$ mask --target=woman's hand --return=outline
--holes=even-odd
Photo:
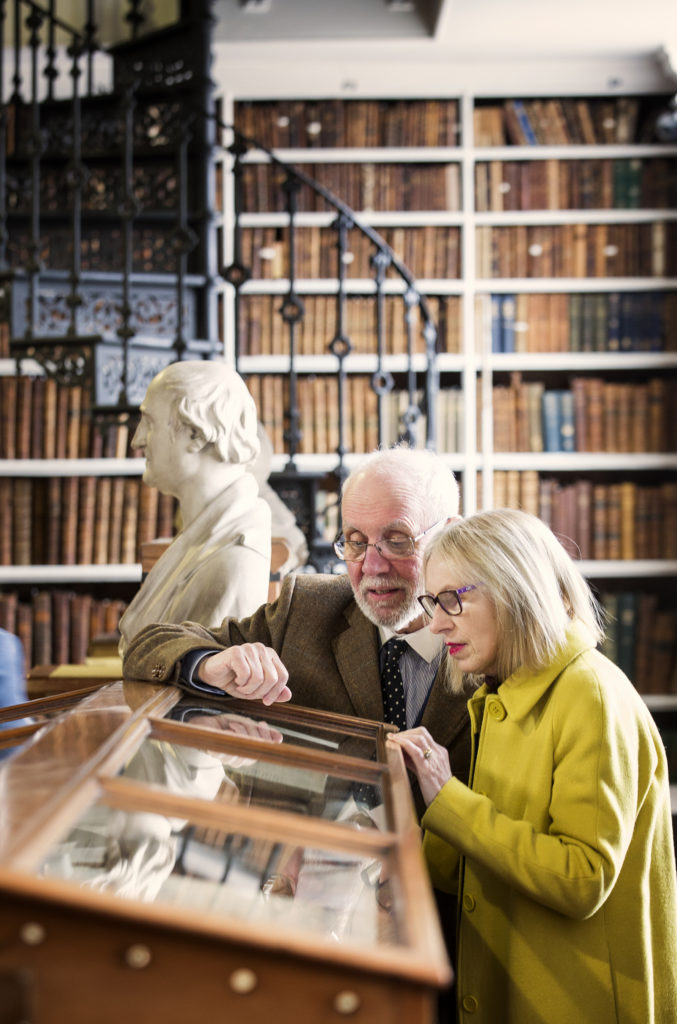
[[[425,726],[388,735],[387,742],[398,746],[402,749],[407,767],[415,772],[424,801],[428,806],[452,776],[447,749],[434,741]]]

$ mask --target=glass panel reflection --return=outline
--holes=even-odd
[[[343,754],[368,760],[374,758],[376,753],[375,739],[369,737],[348,734],[315,724],[286,722],[283,717],[277,718],[274,707],[259,711],[258,707],[247,710],[246,715],[239,713],[224,712],[223,707],[205,700],[197,700],[191,697],[184,697],[172,710],[167,717],[180,721],[198,725],[202,728],[222,728],[221,720],[228,719],[233,720],[239,718],[246,721],[267,723],[279,733],[282,742],[327,751],[335,750]]]
[[[257,758],[154,739],[146,739],[120,773],[124,777],[158,785],[180,795],[228,803],[261,805],[341,822],[351,827],[382,827],[382,784],[359,782],[314,768],[283,763],[266,756],[265,747]],[[262,732],[260,723],[246,723],[242,716],[222,715],[219,733],[261,738],[276,744],[282,742],[281,736],[267,724]]]
[[[62,878],[127,899],[154,901],[261,923],[269,922],[318,934],[336,943],[393,944],[400,942],[399,900],[395,899],[385,861],[367,852],[347,852],[299,846],[274,840],[251,837],[147,812],[128,812],[99,803],[90,808],[66,837],[52,848],[40,869],[42,876]]]

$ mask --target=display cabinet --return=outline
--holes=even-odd
[[[184,1022],[192,1019],[296,1022],[367,1021],[423,1024],[434,1019],[437,992],[452,979],[423,859],[407,774],[400,753],[386,745],[387,725],[282,705],[267,709],[257,702],[197,699],[175,688],[119,682],[40,700],[2,714],[5,720],[20,716],[22,725],[2,731],[5,759],[0,766],[4,824],[0,838],[0,888],[4,908],[0,925],[0,1004],[15,1014],[5,1019],[37,1022]]]

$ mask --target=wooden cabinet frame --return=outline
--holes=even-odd
[[[4,826],[0,835],[0,890],[3,907],[0,926],[0,996],[35,1023],[91,1021],[95,1000],[97,1021],[140,1020],[185,1021],[205,1015],[211,1020],[260,1020],[325,1022],[349,1016],[354,1020],[432,1022],[436,992],[452,979],[422,855],[409,782],[400,751],[386,746],[387,725],[286,705],[265,708],[257,702],[224,700],[194,702],[176,688],[115,681],[78,697],[47,698],[23,706],[23,713],[53,713],[59,704],[64,709],[42,723],[0,766]],[[396,940],[342,940],[302,929],[281,910],[274,923],[201,910],[190,906],[130,899],[39,873],[47,853],[94,803],[127,812],[159,815],[266,841],[282,837],[289,845],[378,858],[395,884]],[[282,770],[320,772],[351,784],[377,781],[382,788],[384,828],[362,829],[324,818],[265,805],[202,799],[118,774],[146,739],[220,756],[277,765]],[[262,715],[267,723],[290,734],[281,744],[227,733],[167,718],[182,700],[211,707],[211,713]],[[325,740],[316,748],[293,741],[301,730],[358,742],[364,755],[345,754]]]

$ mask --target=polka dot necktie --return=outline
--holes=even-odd
[[[391,637],[384,645],[385,656],[381,676],[381,681],[384,711],[384,721],[395,725],[402,729],[406,729],[406,704],[403,681],[399,663],[401,656],[408,646],[406,640],[398,637]]]

